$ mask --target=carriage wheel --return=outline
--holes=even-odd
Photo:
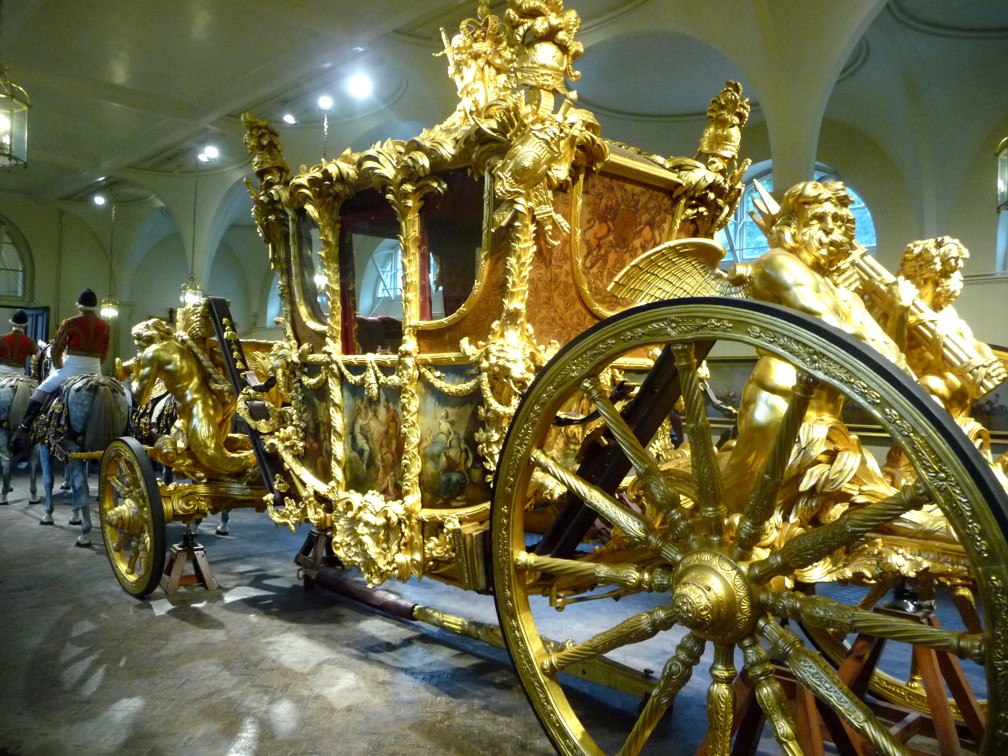
[[[753,752],[761,741],[790,754],[832,739],[840,752],[900,753],[917,747],[992,753],[1008,745],[1008,498],[994,473],[955,425],[905,374],[851,337],[810,318],[760,302],[694,298],[636,308],[602,322],[564,347],[538,375],[514,415],[498,465],[492,514],[494,593],[504,638],[527,696],[554,746],[562,753]],[[756,473],[725,488],[733,450],[715,449],[715,433],[697,381],[696,359],[757,352],[790,362],[798,378],[793,397]],[[817,385],[871,416],[878,427],[864,456],[825,441],[809,461],[788,467],[793,452],[816,448]],[[653,689],[643,702],[581,683],[586,661],[600,658],[652,672]],[[896,611],[883,596],[894,583],[924,580],[948,587],[935,592],[936,612]],[[921,693],[927,715],[894,705],[870,686],[892,676]],[[901,488],[888,487],[869,457],[882,459],[895,446],[915,471]],[[681,396],[685,444],[671,452],[666,418]],[[841,659],[818,654],[801,627],[852,651]],[[567,418],[591,419],[582,432],[592,443],[572,443]],[[965,587],[974,603],[957,593],[960,611],[946,612],[942,599]],[[639,386],[633,401],[612,388],[621,382]]]
[[[138,598],[144,598],[157,588],[165,566],[166,542],[164,509],[156,477],[149,459],[142,445],[132,437],[122,437],[113,441],[107,448],[101,460],[99,504],[100,519],[108,556],[116,577],[126,592]]]

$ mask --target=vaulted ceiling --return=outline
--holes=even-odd
[[[346,139],[375,140],[395,129],[436,122],[453,109],[456,95],[439,56],[442,27],[450,34],[477,9],[475,0],[94,0],[4,0],[0,22],[0,59],[32,98],[28,169],[0,173],[0,189],[43,203],[83,196],[101,179],[119,181],[119,191],[143,191],[134,180],[144,174],[191,172],[199,146],[213,140],[222,150],[221,164],[247,170],[239,116],[246,109],[278,123],[282,111],[295,112],[301,123],[290,130],[295,165],[342,149]],[[749,36],[752,56],[782,55],[794,78],[778,87],[802,87],[803,60],[788,60],[789,42],[777,28],[783,15],[794,10],[830,29],[831,19],[848,12],[845,4],[755,0],[751,3],[671,0],[568,0],[566,6],[580,12],[586,53],[575,66],[584,74],[576,85],[584,104],[596,111],[608,136],[639,144],[678,119],[703,113],[709,100],[730,77],[749,85],[745,44]],[[1002,86],[990,91],[988,82],[1001,82],[1008,57],[1008,4],[981,0],[894,0],[888,4],[863,0],[857,7],[865,19],[864,37],[853,41],[830,97],[829,116],[873,132],[872,140],[892,139],[891,150],[912,152],[921,145],[901,144],[900,124],[915,121],[926,108],[945,108],[952,120],[960,106],[946,95],[983,100],[995,124],[1008,118]],[[365,68],[375,80],[375,95],[361,103],[341,95],[343,78]],[[323,134],[323,114],[314,103],[322,91],[337,98]],[[761,98],[779,95],[746,86],[758,120]],[[962,56],[980,55],[975,71],[963,71]],[[505,2],[494,2],[490,9],[501,13]],[[738,29],[747,17],[758,26]],[[979,138],[967,127],[964,138]]]

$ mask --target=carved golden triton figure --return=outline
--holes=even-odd
[[[187,334],[174,332],[164,321],[155,318],[139,323],[130,331],[139,351],[133,367],[132,383],[136,403],[143,404],[149,400],[159,384],[176,400],[178,418],[170,433],[158,439],[152,451],[153,457],[182,475],[199,481],[238,474],[248,469],[255,461],[250,451],[230,451],[229,444],[240,442],[241,436],[231,436],[231,419],[236,406],[236,399],[230,387],[220,379],[218,370]]]

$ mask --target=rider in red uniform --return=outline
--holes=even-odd
[[[84,373],[98,375],[101,371],[101,364],[107,356],[109,345],[109,324],[97,316],[97,297],[92,290],[86,289],[78,296],[77,305],[79,314],[62,322],[52,342],[51,355],[53,366],[49,375],[39,386],[32,397],[23,419],[17,430],[26,434],[49,394],[57,389],[70,376]]]
[[[37,354],[39,350],[37,342],[25,333],[28,323],[28,317],[24,310],[18,309],[13,315],[10,321],[12,328],[11,332],[0,337],[0,374],[24,374],[27,360]]]

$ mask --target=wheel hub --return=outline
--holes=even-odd
[[[135,502],[131,499],[125,499],[122,503],[108,510],[105,516],[105,520],[110,527],[122,529],[128,531],[134,531],[138,529],[138,524],[141,520],[139,510]]]
[[[754,595],[742,568],[723,554],[711,551],[699,551],[684,557],[677,568],[672,593],[672,607],[679,622],[706,639],[718,643],[733,643],[752,631],[756,616]]]

